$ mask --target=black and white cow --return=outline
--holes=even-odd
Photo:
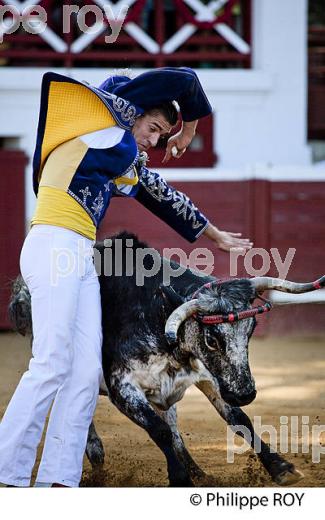
[[[172,486],[187,486],[204,475],[187,450],[177,426],[176,403],[182,399],[187,388],[193,385],[203,392],[217,411],[232,428],[242,424],[250,432],[249,441],[253,448],[258,438],[249,418],[241,408],[254,400],[256,391],[248,360],[248,343],[256,325],[255,314],[269,309],[267,304],[252,309],[253,300],[264,290],[271,288],[288,292],[305,292],[319,287],[312,284],[299,284],[270,278],[236,279],[221,282],[188,269],[179,276],[171,277],[171,285],[164,284],[164,266],[176,270],[180,267],[177,263],[163,259],[155,252],[156,258],[162,263],[154,276],[145,277],[143,284],[138,284],[137,250],[146,251],[148,246],[132,235],[123,233],[110,240],[110,265],[108,270],[105,261],[105,243],[97,243],[95,258],[100,275],[103,318],[103,371],[109,397],[116,407],[138,425],[144,428],[166,457],[169,481]],[[281,485],[293,484],[303,475],[278,454],[271,451],[268,445],[261,441],[261,449],[257,456],[273,480]],[[17,280],[10,307],[13,320],[20,333],[31,328],[27,288],[22,281]],[[86,452],[92,464],[103,462],[104,454],[102,445],[92,423],[90,427]],[[141,268],[149,272],[153,265],[153,254],[141,255]],[[130,270],[130,257],[134,268]],[[119,255],[114,254],[118,245]]]

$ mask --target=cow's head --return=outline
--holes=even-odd
[[[252,309],[253,300],[266,290],[271,289],[292,293],[301,293],[311,291],[321,287],[325,284],[325,276],[315,282],[302,284],[266,277],[260,278],[232,280],[219,283],[213,283],[196,293],[191,299],[180,304],[168,318],[165,330],[167,341],[171,344],[178,341],[177,335],[179,327],[184,323],[184,330],[179,342],[182,349],[186,349],[199,359],[214,377],[218,380],[222,398],[231,405],[242,406],[250,403],[256,397],[255,383],[250,371],[248,359],[248,343],[256,324],[254,314],[270,309],[269,305],[260,306]],[[214,317],[209,322],[209,315]]]
[[[256,396],[255,384],[250,369],[248,359],[248,343],[256,325],[256,321],[254,317],[230,323],[205,324],[202,319],[202,315],[227,315],[231,313],[244,311],[250,308],[255,296],[255,289],[248,279],[244,279],[223,282],[219,284],[212,284],[199,292],[195,298],[180,305],[172,314],[168,320],[166,328],[166,333],[168,340],[175,339],[175,319],[177,329],[184,322],[184,328],[179,341],[181,349],[188,351],[201,361],[208,370],[218,381],[222,397],[225,401],[234,406],[242,406],[251,402]],[[197,319],[188,319],[194,315]]]

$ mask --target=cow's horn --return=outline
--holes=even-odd
[[[165,335],[168,343],[173,344],[177,342],[177,333],[180,326],[184,321],[195,313],[201,310],[197,299],[196,299],[185,302],[173,311],[167,320],[165,328]]]
[[[261,293],[266,290],[276,290],[284,292],[296,294],[303,293],[315,290],[325,286],[325,275],[319,279],[314,282],[303,283],[299,283],[293,282],[286,280],[269,277],[260,277],[252,278],[251,281],[256,290],[256,292]]]

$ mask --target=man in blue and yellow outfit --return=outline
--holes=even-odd
[[[53,73],[46,74],[43,79],[39,122],[34,160],[34,190],[37,196],[37,203],[31,229],[24,243],[21,255],[21,272],[31,294],[33,329],[33,357],[12,398],[0,425],[0,482],[14,486],[28,486],[47,414],[52,405],[42,458],[37,477],[37,484],[75,487],[79,485],[88,429],[95,409],[102,372],[101,363],[101,311],[99,283],[91,256],[80,253],[92,249],[98,228],[113,196],[121,195],[135,198],[192,243],[204,232],[219,248],[228,251],[231,247],[250,248],[252,244],[238,234],[221,231],[211,224],[187,196],[171,187],[158,174],[146,169],[141,156],[157,143],[160,136],[169,134],[177,120],[177,111],[172,101],[177,100],[182,118],[182,130],[168,140],[165,162],[173,155],[180,157],[193,138],[198,119],[208,115],[211,108],[196,74],[189,68],[163,68],[142,74],[133,79],[123,76],[111,76],[99,88]],[[63,257],[68,261],[70,269],[64,269],[64,276],[56,275]]]

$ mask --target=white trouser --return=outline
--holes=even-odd
[[[93,242],[72,231],[55,226],[37,225],[32,228],[25,241],[20,258],[21,272],[31,294],[33,330],[32,358],[28,369],[21,379],[0,424],[0,482],[17,486],[29,486],[32,471],[47,414],[53,402],[42,457],[37,477],[37,482],[58,483],[74,487],[79,485],[88,430],[96,406],[100,381],[102,376],[101,347],[102,342],[100,288],[91,254]]]

